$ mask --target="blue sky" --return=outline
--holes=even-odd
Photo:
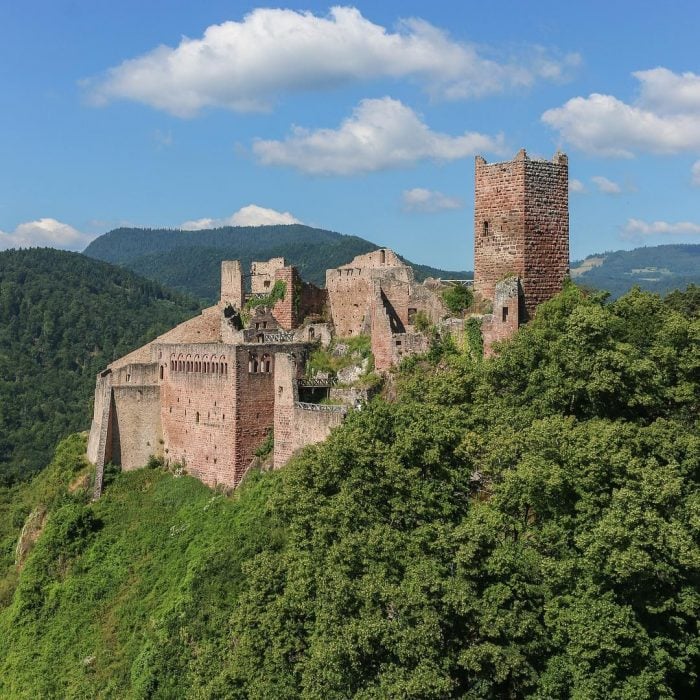
[[[569,155],[572,259],[605,250],[700,240],[700,52],[700,5],[696,2],[360,2],[336,8],[319,2],[289,3],[280,7],[241,2],[46,0],[41,2],[0,0],[0,61],[3,71],[0,111],[0,248],[45,244],[79,250],[94,236],[120,225],[193,228],[226,223],[298,222],[364,237],[391,247],[415,261],[452,269],[472,268],[473,159],[480,152],[490,161],[509,159],[523,146],[533,157],[551,157],[558,147]]]

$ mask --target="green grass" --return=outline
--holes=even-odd
[[[99,503],[88,503],[84,494],[70,495],[64,487],[75,478],[80,441],[73,436],[60,447],[43,490],[52,506],[43,532],[18,579],[6,569],[5,582],[17,587],[10,604],[0,610],[0,697],[20,698],[126,698],[187,696],[192,688],[204,688],[217,669],[210,663],[200,665],[199,658],[215,659],[224,652],[229,640],[222,634],[245,579],[241,565],[264,546],[271,546],[278,534],[265,504],[278,485],[278,473],[252,473],[231,499],[217,493],[190,477],[177,478],[161,469],[145,469],[118,475]],[[17,526],[32,504],[27,500],[3,528],[3,564],[9,564],[9,544],[16,542]]]

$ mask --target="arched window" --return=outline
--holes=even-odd
[[[261,366],[261,371],[265,373],[270,373],[272,364],[271,360],[271,356],[269,354],[265,354],[262,359]]]
[[[197,411],[195,416],[195,420],[196,424],[199,424],[200,420],[200,415],[198,411]]]
[[[258,371],[258,361],[257,356],[253,355],[254,354],[249,354],[249,373],[257,373]]]

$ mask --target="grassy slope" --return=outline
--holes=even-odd
[[[191,477],[176,478],[161,470],[146,469],[119,475],[98,503],[86,504],[86,491],[67,492],[67,486],[84,468],[84,437],[72,436],[61,445],[51,466],[32,483],[4,493],[0,504],[4,600],[0,615],[0,696],[17,698],[82,697],[183,697],[188,678],[203,686],[218,669],[196,664],[199,653],[211,660],[224,652],[228,642],[222,634],[243,582],[241,563],[277,535],[266,510],[267,497],[277,487],[278,474],[252,475],[232,499],[218,495]],[[39,500],[47,501],[52,507],[43,533],[29,557],[12,603],[8,599],[17,583],[11,551],[21,528],[22,515],[36,506]],[[168,678],[173,687],[158,687],[156,678]]]

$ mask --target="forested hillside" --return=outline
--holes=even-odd
[[[355,413],[321,445],[307,449],[278,473],[251,473],[232,498],[211,491],[187,476],[178,478],[156,467],[116,476],[99,503],[88,504],[81,439],[64,442],[51,468],[5,495],[0,620],[0,693],[3,697],[204,698],[516,698],[610,700],[696,697],[700,659],[700,435],[700,325],[697,290],[664,300],[636,290],[611,303],[571,286],[539,309],[537,317],[490,361],[438,339],[427,357],[406,360],[392,383],[393,402],[380,398]],[[24,522],[44,527],[32,550],[24,536],[19,573],[11,552]]]
[[[121,265],[133,271],[160,282],[171,288],[186,292],[210,302],[218,299],[220,280],[220,262],[224,259],[237,259],[242,261],[244,270],[249,270],[252,260],[266,260],[273,257],[284,257],[288,263],[296,266],[305,280],[321,286],[325,284],[325,270],[350,262],[355,256],[379,249],[378,245],[356,236],[350,236],[302,225],[231,227],[198,231],[189,231],[154,229],[116,229],[99,237],[86,248],[85,255]],[[468,273],[442,270],[409,262],[414,267],[418,280],[430,276],[458,279],[466,277]]]
[[[584,260],[572,263],[572,276],[578,284],[610,292],[613,297],[618,297],[635,285],[652,292],[663,294],[675,289],[683,289],[690,284],[700,284],[700,245],[666,245],[638,248],[633,250],[609,252],[590,256]]]
[[[157,283],[141,278],[128,271],[77,254],[48,249],[9,250],[0,254],[0,483],[27,477],[47,463],[58,439],[68,433],[89,428],[91,400],[96,374],[110,362],[196,313],[199,307],[192,300],[165,290]]]

